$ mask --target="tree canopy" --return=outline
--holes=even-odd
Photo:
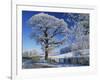
[[[65,42],[67,38],[66,39],[67,34],[69,31],[68,26],[67,28],[67,23],[62,19],[57,18],[54,16],[49,15],[44,13],[41,13],[34,15],[29,19],[28,24],[32,27],[32,31],[31,38],[36,40],[37,42],[37,43],[41,44],[43,51],[44,49],[45,54],[45,58],[47,61],[48,54],[50,50],[55,48],[55,47],[59,46]]]

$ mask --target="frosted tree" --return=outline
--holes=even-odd
[[[69,25],[71,30],[70,32],[69,39],[70,45],[72,45],[72,50],[76,50],[79,49],[77,50],[82,49],[89,49],[89,14],[78,14],[74,13],[76,14],[72,13],[67,13],[69,14],[65,14],[68,16],[67,21],[69,23],[74,24],[72,25],[73,26]]]
[[[48,53],[49,55],[50,50],[54,49],[54,48],[59,46],[65,42],[67,38],[66,39],[66,35],[69,30],[68,30],[66,22],[62,19],[57,18],[54,16],[49,15],[44,13],[41,13],[34,15],[29,19],[28,24],[32,27],[32,31],[31,38],[36,40],[37,42],[37,43],[41,44],[43,50],[45,54],[45,60],[49,59],[48,58]]]
[[[29,50],[23,51],[22,55],[23,53],[23,57],[30,57],[35,56],[39,56],[39,52],[35,49],[31,49]]]
[[[78,25],[75,29],[74,28],[72,32],[75,38],[75,42],[72,44],[74,50],[76,49],[74,48],[79,49],[88,49],[89,47],[89,32],[84,26],[84,25],[88,26],[86,24],[88,23],[85,21],[80,21],[78,24]]]

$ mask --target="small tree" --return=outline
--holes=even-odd
[[[36,40],[37,42],[37,43],[41,44],[42,48],[45,53],[45,60],[49,59],[48,58],[49,51],[53,49],[58,46],[59,46],[65,42],[66,40],[66,34],[68,31],[67,25],[65,21],[63,19],[59,19],[53,16],[43,13],[39,13],[39,14],[34,15],[29,19],[28,24],[32,27],[32,31],[31,38]]]

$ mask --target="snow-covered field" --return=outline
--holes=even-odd
[[[51,56],[48,57],[51,58],[65,58],[78,57],[84,57],[82,56],[86,57],[84,56],[88,57],[89,55],[89,49],[83,49],[85,50],[81,50],[70,52],[62,54]]]
[[[46,60],[39,59],[42,61],[36,62],[35,62],[31,59],[23,59],[23,63],[22,66],[24,69],[35,68],[50,68],[57,67],[55,68],[60,67],[68,67],[83,66],[89,66],[89,49],[84,49],[86,50],[81,50],[77,52],[82,52],[80,53],[74,54],[78,51],[71,52],[63,54],[53,56],[49,56],[50,61],[51,60],[54,60],[56,62],[54,63],[55,62],[51,63],[44,61]],[[69,61],[70,59],[70,63]]]

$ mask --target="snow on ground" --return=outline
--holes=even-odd
[[[25,69],[34,68],[46,68],[57,67],[55,68],[60,67],[68,67],[79,66],[83,66],[79,64],[60,64],[58,63],[52,64],[42,61],[43,60],[45,59],[43,59],[39,62],[37,62],[37,63],[32,61],[32,59],[30,59],[26,60],[28,59],[24,60],[23,61],[22,67]],[[66,58],[79,57],[89,57],[89,49],[85,49],[83,50],[75,51],[67,53],[57,55],[51,56],[48,57],[52,59],[57,59],[57,60],[61,58]],[[77,56],[76,54],[77,52]],[[42,57],[44,57],[43,55]],[[79,52],[81,53],[78,53]]]
[[[78,57],[84,57],[82,56],[86,57],[84,56],[88,57],[89,55],[89,49],[83,49],[85,50],[80,50],[67,53],[57,55],[51,56],[48,57],[51,58],[65,58]]]

